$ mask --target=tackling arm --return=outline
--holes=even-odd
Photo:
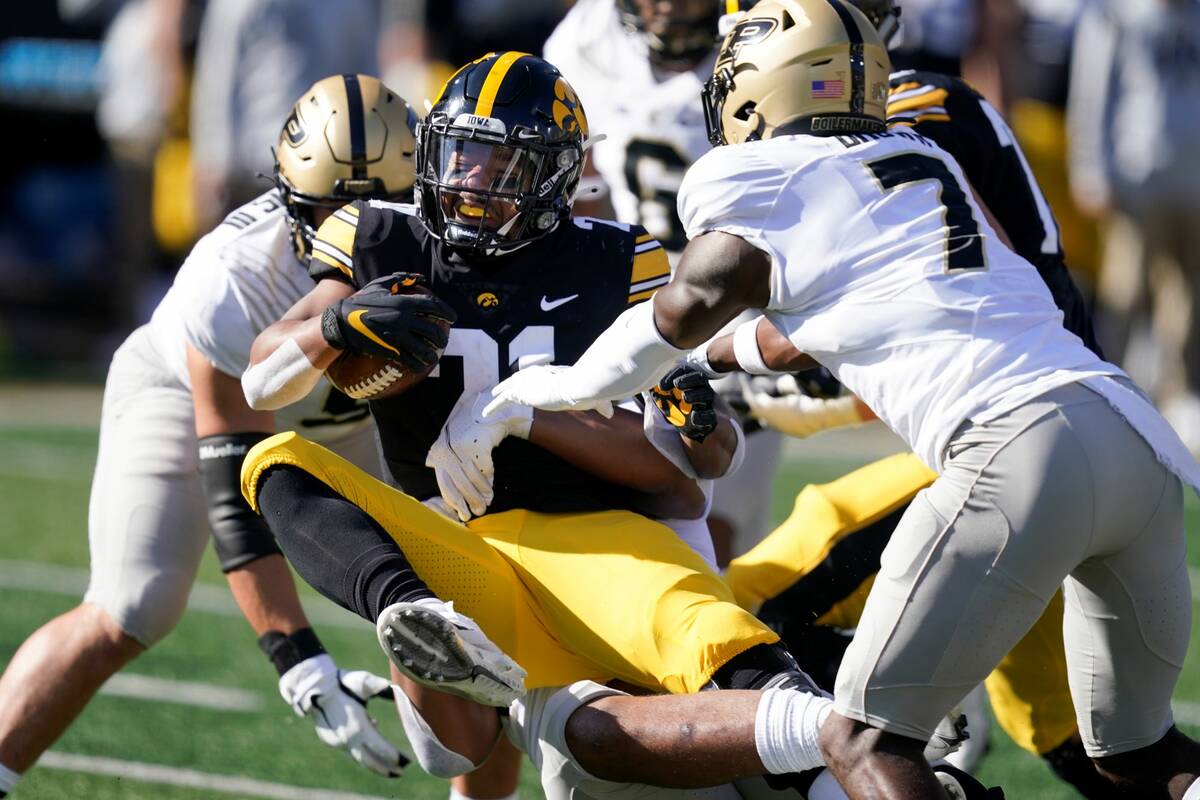
[[[622,314],[592,345],[571,368],[532,367],[516,373],[493,389],[493,400],[483,412],[487,417],[510,405],[521,404],[549,410],[594,409],[610,415],[612,401],[632,396],[652,386],[689,349],[707,340],[745,308],[763,308],[769,300],[770,257],[740,237],[712,231],[688,243],[675,276],[649,303],[638,305]]]
[[[364,708],[371,697],[391,694],[388,681],[363,671],[342,672],[325,651],[303,611],[290,570],[262,518],[252,511],[240,493],[240,469],[244,454],[252,445],[274,432],[273,414],[249,408],[238,380],[217,370],[202,354],[189,344],[187,350],[201,467],[216,550],[236,601],[258,638],[258,644],[280,675],[280,693],[299,715],[312,715],[318,737],[327,745],[345,749],[359,764],[389,778],[399,776],[407,760],[375,728]]]

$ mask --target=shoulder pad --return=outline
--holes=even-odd
[[[632,259],[628,303],[633,304],[650,298],[657,289],[669,282],[671,275],[670,264],[665,250],[658,241],[641,226],[634,225],[630,227],[634,238],[634,251]]]
[[[321,224],[313,240],[309,266],[310,276],[315,280],[333,278],[354,283],[354,245],[360,221],[366,206],[362,201],[355,201],[337,210]]]

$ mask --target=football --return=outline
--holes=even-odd
[[[327,367],[325,374],[333,385],[349,397],[358,400],[378,400],[398,395],[406,391],[429,375],[436,366],[436,362],[422,369],[413,370],[400,363],[380,357],[346,351]],[[419,284],[402,288],[405,293],[433,294],[427,287]],[[440,320],[432,320],[448,331],[451,323]]]
[[[351,398],[361,400],[378,400],[401,394],[427,377],[436,365],[431,365],[421,370],[410,370],[399,363],[372,356],[346,352],[336,359],[326,370],[326,375],[333,385]]]

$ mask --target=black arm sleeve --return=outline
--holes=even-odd
[[[281,552],[263,519],[252,511],[242,496],[240,486],[240,472],[243,459],[248,450],[270,434],[259,432],[244,432],[203,437],[199,441],[199,464],[208,506],[208,516],[215,548],[221,568],[227,573],[260,558]]]

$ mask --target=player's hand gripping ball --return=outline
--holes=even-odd
[[[705,375],[689,366],[679,366],[663,377],[659,384],[651,389],[650,395],[661,413],[685,437],[700,442],[716,429],[717,415],[713,408],[715,393]]]
[[[322,315],[322,334],[330,344],[345,351],[326,369],[326,375],[335,386],[352,398],[374,400],[400,394],[425,378],[437,364],[447,344],[451,326],[456,319],[456,313],[424,285],[420,276],[403,273],[395,273],[372,281],[354,294],[329,306]]]

